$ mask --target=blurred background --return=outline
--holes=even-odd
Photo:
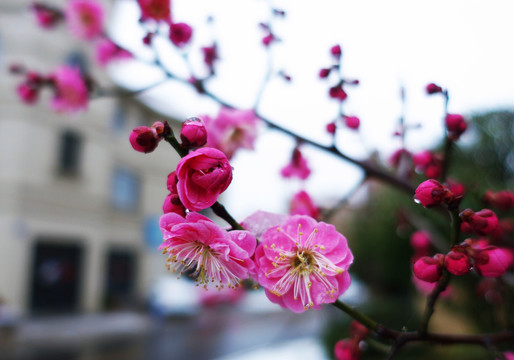
[[[30,107],[20,103],[15,90],[20,79],[8,72],[10,64],[22,64],[37,71],[48,72],[61,63],[71,64],[88,73],[104,88],[139,90],[162,80],[162,72],[132,59],[103,69],[95,65],[92,46],[71,36],[64,27],[47,32],[37,26],[27,0],[2,0],[0,7],[0,249],[0,359],[284,359],[301,357],[330,359],[335,341],[348,335],[349,318],[329,307],[295,315],[270,303],[259,289],[219,295],[198,290],[191,281],[179,280],[166,271],[164,256],[157,249],[163,238],[157,225],[166,191],[166,178],[180,158],[166,145],[147,155],[133,151],[127,139],[133,127],[167,120],[177,132],[185,117],[217,113],[217,105],[200,97],[191,89],[170,81],[135,96],[102,97],[91,101],[87,112],[69,116],[53,113],[47,106],[51,93]],[[276,1],[272,5],[286,11],[286,18],[276,22],[276,33],[283,40],[274,47],[274,68],[286,71],[293,79],[291,83],[271,79],[258,109],[272,120],[323,143],[331,142],[324,126],[338,116],[338,104],[327,98],[328,85],[318,79],[319,69],[330,65],[330,46],[339,43],[343,49],[342,72],[362,83],[350,91],[344,112],[360,116],[362,125],[358,133],[347,128],[338,132],[337,143],[344,152],[393,172],[386,160],[402,143],[394,134],[401,118],[411,128],[403,143],[410,152],[440,148],[443,135],[443,98],[427,97],[423,88],[431,81],[450,89],[450,112],[461,113],[469,120],[470,130],[462,137],[449,170],[454,179],[465,184],[469,193],[464,207],[481,208],[480,199],[485,190],[513,189],[514,165],[513,139],[514,49],[508,37],[514,32],[513,7],[508,1],[493,1],[486,7],[478,2],[456,1],[449,4],[439,0],[423,6],[407,1],[339,2],[324,0],[315,5]],[[371,180],[362,185],[363,171],[310,147],[302,148],[314,173],[307,182],[280,179],[279,171],[288,162],[295,141],[263,126],[254,152],[243,150],[233,158],[234,181],[222,201],[238,221],[258,210],[286,213],[293,193],[305,188],[318,205],[332,214],[328,219],[348,238],[356,260],[352,268],[353,284],[344,299],[394,329],[416,329],[424,299],[411,282],[409,234],[428,225],[437,238],[444,239],[448,224],[437,217],[426,219],[427,213],[409,197]],[[258,23],[268,19],[269,5],[266,1],[177,1],[173,1],[174,20],[190,23],[196,31],[192,48],[206,45],[215,38],[221,55],[219,76],[206,85],[234,106],[251,109],[266,69],[266,52],[260,42],[263,35]],[[475,291],[481,280],[471,276],[455,284],[453,301],[443,304],[433,329],[459,332],[493,331],[505,321],[510,294],[477,298]],[[139,10],[134,0],[105,1],[109,34],[123,46],[144,57],[148,55],[140,43],[145,31],[138,27]],[[415,348],[398,358],[432,359],[442,349]],[[484,359],[485,353],[452,346],[451,355],[469,359]],[[180,56],[170,55],[171,68],[184,72]],[[370,349],[367,356],[383,358],[381,352]],[[423,180],[422,174],[413,174],[413,185]],[[48,1],[63,8],[65,1]],[[499,215],[512,221],[512,212]],[[407,101],[400,101],[401,88]]]

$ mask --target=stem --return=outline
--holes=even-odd
[[[169,143],[182,158],[188,154],[188,151],[181,146],[181,145],[176,138],[173,133],[173,131],[170,131],[172,132],[168,135],[164,137],[165,141]]]
[[[434,289],[427,298],[427,301],[423,318],[420,324],[419,331],[422,334],[426,334],[428,327],[430,319],[434,312],[435,304],[438,299],[440,294],[444,291],[449,283],[450,279],[450,274],[444,269],[443,274],[437,283],[436,287]]]
[[[367,328],[372,331],[377,331],[379,325],[374,321],[365,315],[356,310],[338,299],[333,305],[344,312],[363,325]]]
[[[218,202],[217,202],[211,206],[211,208],[217,216],[219,216],[230,224],[232,228],[232,230],[245,230],[228,212],[222,204]]]

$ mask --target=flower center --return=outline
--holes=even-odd
[[[272,264],[275,269],[267,272],[265,276],[270,277],[275,273],[284,271],[284,273],[277,281],[270,290],[274,295],[281,296],[292,289],[294,300],[300,299],[306,310],[312,308],[314,304],[311,295],[311,288],[314,281],[325,289],[325,295],[331,298],[338,292],[337,281],[330,281],[329,277],[335,276],[343,273],[344,269],[337,266],[320,252],[326,248],[319,243],[317,228],[313,230],[305,240],[299,224],[296,239],[281,229],[277,228],[286,238],[292,241],[295,245],[291,250],[287,251],[277,248],[276,244],[272,244],[268,247],[278,254],[273,260]],[[318,285],[317,289],[321,289]]]
[[[215,288],[222,289],[225,285],[231,288],[237,288],[240,284],[240,279],[228,269],[224,261],[220,258],[220,254],[213,250],[209,246],[197,241],[191,241],[187,242],[178,242],[163,249],[163,252],[168,254],[166,265],[170,271],[179,273],[177,279],[186,271],[197,282],[197,286],[202,285],[206,290],[209,283],[217,283]]]

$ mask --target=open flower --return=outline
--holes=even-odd
[[[255,258],[257,269],[256,276],[260,285],[264,287],[267,297],[273,302],[298,313],[313,308],[319,309],[322,303],[332,303],[349,287],[351,280],[347,270],[353,261],[353,256],[347,244],[346,238],[336,230],[334,226],[323,222],[317,222],[309,216],[296,215],[287,218],[281,225],[271,227],[263,233],[260,244],[257,248]]]
[[[221,107],[217,116],[218,117],[202,116],[204,122],[208,132],[207,145],[218,149],[224,152],[228,159],[231,159],[236,151],[241,148],[250,149],[254,149],[254,142],[257,135],[257,130],[258,118],[253,110],[244,110],[232,109],[225,107]]]
[[[249,231],[235,231],[227,232],[206,217],[197,213],[188,213],[185,218],[175,213],[168,213],[161,216],[159,223],[164,240],[159,249],[168,255],[167,265],[170,270],[181,274],[186,271],[192,271],[196,281],[206,288],[212,284],[218,288],[226,286],[230,288],[234,288],[239,286],[240,281],[249,277],[249,271],[253,270],[254,264],[251,258],[255,250],[256,239]]]
[[[66,66],[61,66],[50,76],[51,80],[54,84],[55,88],[55,96],[52,101],[51,105],[53,109],[59,112],[74,112],[87,109],[88,103],[88,89],[79,69]]]
[[[226,190],[232,180],[232,169],[224,153],[217,149],[206,147],[192,152],[180,160],[176,170],[178,180],[177,187],[179,198],[186,208],[192,211],[198,211],[210,207],[216,202],[219,195]]]
[[[103,25],[104,15],[102,6],[97,2],[93,0],[71,0],[68,4],[66,11],[66,20],[71,32],[76,36],[82,39],[89,40],[99,36],[103,33]]]

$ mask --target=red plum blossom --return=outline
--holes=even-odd
[[[137,0],[141,11],[141,21],[150,20],[170,22],[171,20],[171,0]]]
[[[349,248],[345,237],[336,230],[334,226],[323,222],[318,222],[310,217],[302,215],[296,215],[287,218],[282,224],[270,228],[264,232],[261,238],[261,242],[257,248],[255,256],[257,271],[256,277],[259,284],[264,287],[267,297],[273,302],[294,312],[299,313],[312,308],[319,309],[323,303],[333,303],[349,286],[351,281],[348,269],[353,261],[353,255]]]
[[[511,255],[508,250],[492,246],[487,247],[477,251],[474,257],[474,267],[477,272],[482,276],[487,277],[497,277],[501,276],[506,272],[510,265],[513,259]]]
[[[359,347],[357,342],[352,339],[343,339],[336,342],[334,349],[334,355],[336,360],[360,360],[361,351]]]
[[[497,229],[499,222],[497,217],[495,213],[488,209],[483,209],[477,212],[474,212],[470,209],[465,209],[459,214],[464,226],[468,225],[470,229],[479,235],[485,235],[493,233]]]
[[[197,282],[206,288],[211,285],[221,288],[225,287],[234,288],[239,287],[240,281],[249,277],[249,272],[253,270],[254,264],[251,258],[255,249],[257,239],[248,231],[235,231],[227,232],[205,216],[192,212],[187,214],[185,218],[175,213],[168,213],[161,216],[159,223],[163,236],[164,241],[159,248],[163,253],[168,255],[167,264],[169,269],[180,274],[188,270],[194,270],[193,276]]]
[[[184,23],[175,23],[170,25],[169,37],[171,41],[174,45],[178,47],[182,47],[189,43],[192,37],[193,29],[188,24]]]
[[[176,170],[178,180],[177,187],[178,194],[181,201],[188,210],[195,211],[202,210],[211,206],[217,201],[219,195],[226,190],[232,180],[232,169],[225,154],[219,150],[207,147],[193,151],[180,160]]]

